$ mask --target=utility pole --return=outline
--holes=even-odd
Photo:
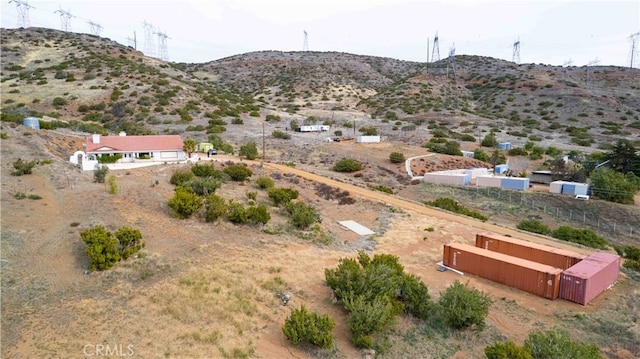
[[[639,50],[639,45],[638,43],[640,35],[640,31],[635,33],[629,36],[630,42],[631,40],[630,59],[630,68],[634,68],[634,60],[636,60],[638,56]]]
[[[265,160],[265,124],[263,120],[262,125],[262,154],[261,167],[262,165],[262,164]]]
[[[28,1],[16,0],[10,0],[9,3],[15,3],[17,9],[18,15],[18,19],[17,26],[20,28],[25,28],[30,26],[29,14],[28,11],[33,8],[34,9],[36,8],[28,4]]]
[[[303,32],[304,37],[303,42],[303,51],[309,51],[308,40],[308,34],[305,29]]]
[[[136,51],[137,49],[137,42],[136,33],[134,30],[134,36],[133,38],[127,37],[128,42],[128,46],[134,48]]]

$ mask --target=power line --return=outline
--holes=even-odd
[[[16,0],[10,0],[9,3],[15,3],[17,8],[18,16],[17,28],[24,27],[29,27],[30,25],[29,15],[28,11],[33,8],[34,9],[36,8],[28,4],[28,1]]]

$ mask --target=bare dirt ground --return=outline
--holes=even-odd
[[[381,170],[376,164],[380,157],[388,156],[390,145],[382,144],[356,148],[346,143],[317,149],[294,167],[273,163],[244,162],[255,172],[252,178],[271,176],[279,187],[295,187],[304,201],[314,205],[322,215],[322,234],[331,242],[305,237],[283,229],[286,218],[271,207],[272,220],[266,227],[271,235],[257,227],[234,225],[223,220],[208,224],[198,216],[183,221],[172,217],[166,204],[174,190],[168,179],[174,171],[187,165],[159,166],[108,174],[115,176],[120,192],[109,196],[104,185],[93,183],[93,173],[80,171],[68,165],[68,157],[77,147],[79,138],[47,131],[33,132],[20,127],[3,129],[10,137],[1,141],[2,309],[2,358],[60,357],[93,357],[101,344],[116,348],[121,356],[180,358],[223,357],[297,358],[310,357],[360,358],[361,354],[352,347],[343,310],[332,302],[331,290],[324,284],[324,268],[336,267],[341,257],[355,256],[358,250],[398,255],[407,272],[421,276],[434,298],[455,280],[469,281],[470,285],[486,292],[495,300],[483,332],[467,331],[448,338],[420,331],[420,324],[409,318],[400,318],[393,330],[393,347],[379,356],[390,358],[483,358],[483,347],[496,340],[511,339],[521,344],[531,330],[563,327],[588,341],[591,329],[574,324],[578,315],[592,319],[636,315],[631,331],[638,334],[638,283],[621,275],[619,282],[585,308],[563,300],[550,301],[478,278],[435,270],[442,255],[442,245],[451,241],[473,243],[477,231],[491,231],[587,253],[585,249],[538,236],[428,208],[416,201],[367,189],[367,183],[395,183],[398,191],[412,186],[391,181],[402,174],[396,165],[385,164]],[[108,271],[83,274],[89,264],[78,232],[99,224],[112,231],[126,225],[140,230],[147,245],[141,257],[120,263]],[[336,322],[336,348],[327,353],[289,345],[280,329],[291,308],[302,304],[321,313],[330,313]],[[333,173],[322,165],[341,153],[364,158],[368,168],[358,177]],[[244,184],[227,183],[216,193],[247,204],[247,192],[258,192],[257,203],[269,203],[266,194],[250,181]],[[54,159],[52,164],[38,165],[31,176],[11,177],[12,163],[18,159]],[[341,206],[337,199],[325,199],[318,190],[320,183],[349,193],[356,203]],[[377,232],[372,238],[361,237],[340,227],[337,221],[354,220]],[[604,353],[613,358],[631,358],[636,352],[612,343]],[[292,294],[289,307],[282,306],[275,294],[280,291]],[[41,200],[15,199],[16,192],[41,195]],[[219,156],[213,159],[217,167],[236,157]],[[404,149],[407,157],[421,153],[421,149]]]

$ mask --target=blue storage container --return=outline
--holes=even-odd
[[[529,179],[527,178],[511,178],[507,177],[502,179],[501,184],[501,188],[505,189],[524,190],[529,188]]]
[[[497,174],[502,174],[507,172],[508,170],[508,165],[506,164],[499,164],[501,165],[496,165],[494,168],[494,173]]]
[[[39,118],[31,117],[27,117],[23,119],[23,125],[29,127],[33,129],[39,130],[40,128],[39,122]]]
[[[561,193],[564,194],[568,194],[572,195],[575,194],[576,190],[576,185],[574,184],[563,184],[562,186]]]

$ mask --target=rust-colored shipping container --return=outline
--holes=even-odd
[[[523,290],[536,295],[553,300],[558,297],[559,289],[559,282],[562,269],[488,250],[460,243],[449,243],[444,246],[443,265],[451,268]]]
[[[564,271],[561,276],[560,285],[560,298],[586,305],[597,296],[618,280],[620,264],[620,256],[604,252],[596,252],[583,260],[579,263]]]
[[[563,269],[567,269],[584,259],[587,256],[571,251],[553,247],[493,233],[489,232],[476,234],[476,247],[483,248],[492,251],[501,253]]]

